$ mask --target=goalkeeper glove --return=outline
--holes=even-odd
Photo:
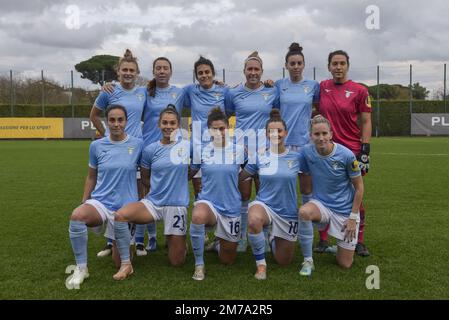
[[[370,144],[368,143],[362,143],[361,152],[358,158],[360,170],[365,173],[368,173],[369,167],[369,162]]]

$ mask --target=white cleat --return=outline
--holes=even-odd
[[[108,256],[112,254],[112,245],[107,244],[103,249],[104,250],[102,250],[97,253],[97,257],[101,257],[100,258]]]
[[[86,267],[79,267],[77,266],[74,271],[73,275],[69,278],[68,283],[68,285],[75,288],[79,288],[79,285],[82,284],[85,279],[89,277],[88,268]]]
[[[314,265],[313,261],[307,261],[309,260],[302,262],[302,266],[300,270],[300,275],[303,276],[311,276],[314,269]]]
[[[257,266],[257,270],[254,276],[257,280],[266,280],[267,276],[266,272],[267,268],[267,266],[262,264]]]
[[[204,265],[197,265],[199,266],[195,266],[195,271],[192,277],[192,279],[199,281],[201,281],[205,279],[205,269]]]

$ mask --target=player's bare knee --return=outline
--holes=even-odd
[[[175,267],[180,267],[184,265],[185,261],[185,253],[180,252],[180,253],[177,254],[172,256],[169,258],[170,262],[171,265]]]
[[[87,222],[86,219],[86,215],[84,215],[82,211],[77,208],[72,212],[70,219],[70,220],[74,221]]]
[[[353,259],[337,259],[337,262],[340,267],[344,269],[350,269],[352,265],[353,261]]]
[[[127,222],[128,221],[126,217],[126,215],[122,210],[118,210],[120,211],[115,212],[115,221],[123,222]]]
[[[204,215],[199,211],[197,211],[192,214],[192,223],[195,224],[204,224]]]
[[[224,256],[220,255],[220,262],[225,265],[229,266],[234,264],[236,259],[235,255],[230,256],[228,255]]]
[[[263,225],[262,219],[250,215],[248,218],[248,229],[250,233],[255,234],[261,232]]]

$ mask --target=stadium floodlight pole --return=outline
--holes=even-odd
[[[12,118],[13,116],[13,107],[14,103],[13,98],[14,100],[13,91],[13,74],[11,69],[10,72],[10,113]]]
[[[282,70],[282,78],[285,78],[285,67],[283,67]]]
[[[316,67],[313,67],[313,80],[316,80]]]
[[[193,81],[192,79],[193,83],[195,83],[195,70],[192,70],[192,77]]]
[[[377,109],[377,120],[376,133],[376,137],[380,136],[379,135],[380,119],[380,80],[380,67],[381,66],[377,65],[377,84],[376,97],[377,103],[376,101]]]
[[[102,73],[102,85],[106,84],[105,83],[105,71],[103,68]]]
[[[42,102],[41,100],[42,106],[42,117],[45,117],[45,87],[44,76],[44,72],[45,71],[41,70],[41,74],[42,88]]]
[[[71,91],[70,100],[72,112],[72,118],[74,118],[74,106],[73,99],[74,89],[74,85],[73,70],[71,70]]]
[[[447,72],[447,66],[445,62],[444,67],[444,86],[443,91],[444,107],[444,112],[447,113],[447,101],[446,86],[447,88],[446,82],[447,76],[446,78]]]
[[[226,73],[224,68],[223,67],[222,74],[222,79],[223,83],[226,83]]]

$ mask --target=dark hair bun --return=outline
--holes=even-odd
[[[289,46],[289,51],[292,52],[302,52],[303,48],[298,44],[300,43],[294,42]]]
[[[280,118],[281,118],[280,110],[275,108],[276,109],[272,109],[270,112],[270,118],[272,119],[277,118],[275,119]]]
[[[224,114],[220,107],[219,108],[218,106],[213,108],[209,111],[209,115],[224,115]]]
[[[129,58],[132,59],[133,57],[133,56],[132,52],[128,49],[126,49],[126,50],[123,57],[125,58]]]

